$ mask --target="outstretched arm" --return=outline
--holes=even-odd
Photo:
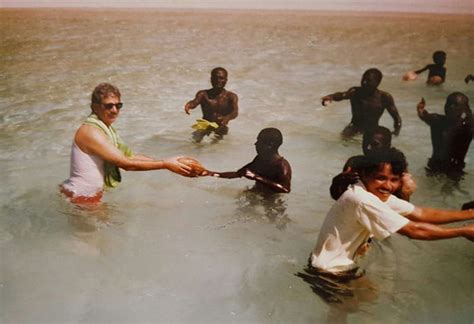
[[[228,179],[242,177],[261,183],[265,185],[271,189],[276,192],[285,193],[289,193],[291,190],[291,177],[292,173],[291,168],[288,162],[285,160],[280,164],[281,172],[278,181],[272,180],[264,176],[257,174],[252,171],[252,165],[253,161],[234,172],[219,172],[207,171],[210,173],[207,175]]]
[[[252,163],[248,163],[248,164],[239,169],[240,170],[234,171],[224,172],[208,171],[208,175],[211,176],[228,179],[243,177],[245,174],[247,169],[250,165]]]
[[[429,69],[429,65],[426,65],[424,68],[414,71],[416,74],[419,74]]]
[[[202,91],[198,91],[194,99],[186,103],[184,109],[186,113],[187,114],[189,115],[190,114],[189,110],[196,108],[199,104],[200,105],[205,94],[205,90],[200,90]]]
[[[474,241],[474,224],[467,225],[462,227],[447,228],[427,223],[415,222],[411,221],[400,229],[398,233],[406,236],[413,239],[424,240],[437,240],[454,238],[459,237],[463,237],[472,241]]]
[[[79,129],[75,137],[75,142],[84,153],[95,155],[104,160],[122,169],[129,171],[143,171],[150,170],[167,169],[172,172],[187,176],[190,174],[191,168],[188,166],[177,161],[181,157],[174,157],[161,160],[156,160],[140,155],[133,157],[127,157],[118,149],[110,141],[103,133],[103,132],[94,126],[86,125],[82,125]]]
[[[397,108],[395,105],[393,97],[389,94],[385,92],[385,106],[387,110],[393,119],[394,121],[394,130],[393,135],[398,135],[400,131],[402,125],[402,121]]]
[[[331,94],[325,96],[321,98],[322,104],[323,106],[327,106],[329,104],[333,101],[340,101],[344,100],[349,99],[351,98],[355,91],[355,87],[351,88],[348,91],[344,92],[338,92]]]
[[[435,224],[445,224],[455,222],[470,220],[474,219],[474,210],[445,210],[429,208],[421,207],[415,207],[414,211],[410,214],[405,217],[416,222],[421,222]]]

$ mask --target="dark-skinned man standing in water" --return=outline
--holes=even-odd
[[[360,87],[352,87],[345,92],[338,92],[322,97],[322,105],[326,106],[333,101],[340,101],[349,99],[351,103],[352,117],[351,122],[346,126],[342,132],[343,137],[348,138],[358,134],[363,133],[378,126],[379,120],[385,110],[386,109],[392,117],[394,121],[394,134],[398,135],[401,128],[401,118],[395,105],[393,97],[387,92],[377,89],[382,79],[382,72],[375,68],[371,68],[364,72],[362,78]]]
[[[442,173],[455,180],[459,180],[464,173],[465,159],[474,134],[473,129],[473,121],[472,112],[469,105],[469,98],[464,94],[460,92],[453,92],[447,97],[444,109],[445,114],[430,113],[425,109],[426,103],[423,97],[417,106],[417,112],[420,119],[430,126],[433,151],[431,158],[428,161],[428,171],[435,174]]]
[[[191,110],[200,105],[202,110],[204,120],[211,123],[210,125],[203,129],[197,129],[193,134],[193,138],[196,142],[200,142],[204,137],[214,132],[216,139],[222,139],[228,132],[228,126],[229,121],[236,118],[238,114],[238,97],[236,94],[225,89],[228,75],[227,71],[221,67],[217,67],[212,70],[211,75],[211,80],[212,88],[207,90],[202,90],[198,91],[194,99],[186,103],[184,110],[189,115]],[[212,127],[216,125],[217,123],[217,127]]]

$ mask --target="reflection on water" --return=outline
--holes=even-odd
[[[461,173],[447,175],[443,173],[435,172],[431,171],[430,169],[426,168],[426,176],[432,178],[437,182],[441,184],[440,193],[445,196],[450,196],[454,195],[458,193],[469,197],[469,191],[462,188],[462,182],[464,179],[465,173],[459,174]]]
[[[263,190],[261,189],[257,189],[255,186],[251,188],[243,191],[236,197],[237,209],[236,217],[242,220],[252,221],[264,220],[269,223],[273,224],[280,230],[284,230],[291,220],[286,212],[287,204],[285,198],[286,194],[281,194]]]
[[[112,221],[112,216],[114,213],[113,209],[108,203],[83,205],[77,205],[68,202],[67,206],[63,206],[66,208],[62,212],[67,218],[74,231],[87,233],[90,232],[94,232],[100,229],[114,224],[119,225],[120,223]]]

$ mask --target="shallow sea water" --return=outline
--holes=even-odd
[[[442,113],[446,95],[459,90],[474,100],[474,84],[464,85],[465,74],[474,73],[472,16],[355,14],[306,12],[256,11],[62,10],[0,10],[0,175],[2,182],[0,189],[0,321],[4,323],[235,322],[285,323],[344,322],[359,323],[440,322],[471,323],[474,319],[474,245],[461,239],[439,242],[419,242],[398,235],[376,245],[366,263],[367,278],[376,289],[369,300],[354,300],[349,306],[329,306],[313,293],[305,282],[293,275],[304,267],[325,215],[332,203],[328,190],[332,177],[340,171],[347,157],[360,153],[361,137],[345,142],[338,135],[350,119],[349,102],[340,102],[323,109],[319,99],[323,95],[358,85],[363,71],[376,66],[385,74],[380,88],[393,94],[403,121],[402,133],[392,143],[405,152],[419,187],[412,200],[417,205],[456,209],[474,197],[474,156],[472,147],[466,159],[466,177],[457,185],[444,178],[426,177],[424,167],[431,152],[429,128],[416,117],[416,102],[424,96],[429,111]],[[121,88],[124,107],[116,126],[122,137],[135,151],[158,157],[186,154],[198,158],[209,170],[234,171],[255,157],[254,143],[258,132],[265,127],[279,127],[285,138],[279,152],[289,160],[293,169],[292,192],[269,202],[245,191],[253,184],[246,179],[184,178],[164,171],[124,173],[122,186],[107,193],[103,206],[89,211],[70,205],[57,193],[57,185],[68,177],[70,146],[75,131],[89,111],[90,93],[99,82],[110,82]],[[230,72],[227,88],[239,95],[240,116],[230,124],[230,133],[220,143],[192,143],[190,126],[201,116],[198,108],[188,117],[182,107],[200,89],[208,88],[210,69],[222,65]],[[400,80],[404,72],[430,64],[432,51],[440,49],[447,51],[447,82],[441,88],[426,87],[424,74],[417,81],[405,83]],[[391,118],[385,113],[380,124],[393,128]]]

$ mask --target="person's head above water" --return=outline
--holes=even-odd
[[[364,158],[363,164],[360,166],[359,171],[360,177],[368,192],[370,192],[383,201],[385,201],[400,187],[402,175],[407,169],[407,164],[406,159],[403,153],[395,148],[387,148],[389,149],[374,150],[370,151]]]
[[[362,77],[361,83],[361,87],[365,90],[369,92],[371,92],[375,91],[380,84],[383,76],[381,71],[375,68],[372,68],[365,71]]]
[[[257,140],[255,144],[258,155],[272,154],[277,153],[279,147],[283,141],[283,137],[281,131],[276,128],[266,128],[261,130],[257,137]]]
[[[102,122],[109,126],[116,120],[123,105],[120,101],[121,97],[121,94],[118,88],[108,83],[101,83],[93,90],[91,98],[91,108],[92,112],[96,114]]]
[[[98,85],[97,85],[93,91],[92,93],[91,100],[91,104],[100,104],[108,97],[116,97],[119,99],[121,98],[121,94],[118,88],[108,83],[102,83]]]
[[[454,122],[457,121],[462,121],[469,122],[472,118],[472,112],[469,105],[469,98],[461,92],[453,92],[447,97],[444,109],[445,110],[445,114],[449,120]]]
[[[227,82],[228,74],[228,72],[222,67],[215,67],[211,72],[211,83],[213,87],[213,88],[222,89],[224,88]]]
[[[441,66],[445,64],[446,58],[446,53],[443,51],[435,51],[433,54],[433,59],[434,63]]]
[[[368,154],[371,150],[382,149],[386,149],[391,147],[392,133],[388,128],[381,126],[377,126],[376,128],[366,131],[363,136],[362,147],[364,154]]]

